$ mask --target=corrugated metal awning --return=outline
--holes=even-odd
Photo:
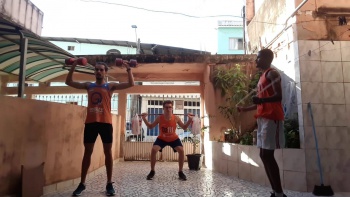
[[[17,25],[3,18],[0,18],[0,72],[17,75],[19,75],[20,59],[20,49],[21,37],[19,33],[19,29],[21,31],[24,37],[28,38],[27,60],[25,76],[26,80],[32,80],[42,82],[47,81],[61,75],[68,73],[67,69],[64,68],[64,59],[74,56],[46,40],[29,31],[22,29]],[[79,68],[79,70],[89,72],[92,68]]]

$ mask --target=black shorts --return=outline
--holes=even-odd
[[[182,146],[181,147],[183,146],[179,138],[171,142],[167,142],[162,140],[158,138],[157,138],[153,145],[157,145],[161,147],[160,152],[162,152],[162,149],[166,146],[170,146],[172,147],[174,152],[177,152],[174,148],[178,146]]]
[[[93,123],[87,123],[85,124],[84,133],[84,143],[95,143],[96,139],[99,133],[103,143],[112,143],[113,141],[113,129],[112,125],[108,123],[103,123],[95,122]]]

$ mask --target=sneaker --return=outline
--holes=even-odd
[[[184,181],[188,180],[187,179],[186,175],[181,171],[177,174],[179,175],[179,179],[183,180]]]
[[[109,196],[114,196],[115,195],[115,191],[113,185],[111,185],[115,182],[110,182],[112,183],[107,183],[106,188],[106,195]]]
[[[155,171],[151,170],[149,174],[147,176],[147,180],[152,180],[155,174]]]
[[[84,184],[80,183],[77,188],[73,193],[73,196],[80,196],[83,190],[87,189],[86,188]]]
[[[275,194],[276,193],[271,193],[271,196],[269,197],[276,197]],[[283,197],[287,197],[284,193],[283,196]]]

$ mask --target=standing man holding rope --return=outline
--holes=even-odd
[[[85,184],[87,174],[91,161],[91,157],[96,139],[99,134],[103,143],[103,145],[107,177],[106,192],[107,196],[111,196],[115,195],[115,191],[113,187],[112,177],[113,163],[112,151],[113,133],[111,109],[111,98],[114,90],[125,89],[134,86],[134,79],[128,62],[124,61],[123,64],[126,68],[128,75],[128,82],[122,83],[109,83],[105,80],[107,75],[108,68],[106,63],[102,62],[97,62],[94,68],[96,81],[92,83],[88,82],[82,83],[73,81],[73,73],[77,64],[76,60],[72,65],[67,76],[66,81],[67,85],[77,89],[86,89],[88,93],[88,99],[87,114],[84,131],[84,154],[82,162],[81,175],[81,181],[77,188],[73,193],[73,196],[79,196],[86,187]]]
[[[279,167],[274,157],[274,153],[275,149],[283,148],[285,143],[284,134],[284,125],[283,127],[284,115],[281,102],[282,98],[281,77],[277,70],[271,68],[271,62],[272,64],[274,53],[269,49],[264,49],[258,52],[256,62],[257,68],[262,70],[263,72],[259,80],[257,90],[258,94],[252,98],[254,105],[247,107],[237,107],[238,111],[241,112],[253,110],[258,110],[255,116],[257,119],[258,128],[257,135],[257,147],[260,148],[260,156],[273,191],[270,197],[285,197],[281,184],[279,169]]]
[[[184,153],[183,146],[176,132],[177,124],[185,131],[192,122],[193,114],[189,113],[187,114],[189,118],[185,125],[180,118],[172,113],[173,109],[173,105],[172,101],[168,100],[163,102],[163,114],[156,117],[155,121],[153,123],[149,123],[147,119],[146,120],[147,113],[142,113],[142,118],[145,123],[150,130],[159,124],[159,134],[151,150],[151,171],[147,176],[147,180],[152,180],[155,174],[156,155],[158,151],[162,152],[162,149],[166,146],[171,146],[175,152],[179,152],[179,170],[178,175],[180,180],[187,180],[186,176],[183,172],[184,157]]]

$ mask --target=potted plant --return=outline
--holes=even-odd
[[[198,135],[193,135],[193,137],[190,141],[193,147],[193,151],[192,154],[188,154],[186,155],[187,157],[188,166],[190,170],[200,170],[200,169],[202,165],[203,159],[203,155],[200,153],[196,153],[196,150],[200,143],[200,134],[196,134]]]
[[[213,82],[215,89],[221,90],[221,95],[224,100],[224,104],[218,106],[219,112],[227,119],[230,124],[230,128],[229,128],[224,131],[225,142],[239,143],[245,131],[240,131],[239,125],[240,123],[240,114],[237,109],[237,104],[243,105],[247,105],[251,104],[251,99],[249,98],[242,100],[245,96],[255,88],[259,79],[259,73],[255,74],[250,77],[247,75],[239,64],[232,66],[219,66],[214,69]]]
[[[187,157],[188,166],[190,170],[200,170],[202,165],[203,160],[203,156],[201,153],[197,153],[197,151],[196,151],[200,144],[201,140],[201,133],[205,131],[208,127],[209,126],[194,128],[192,124],[192,127],[188,130],[190,130],[193,136],[189,141],[192,145],[193,146],[193,150],[192,154],[188,154],[186,155]],[[197,126],[200,126],[200,121],[198,117],[197,118]],[[193,132],[193,131],[197,129],[197,131]],[[200,128],[200,132],[199,130]]]

